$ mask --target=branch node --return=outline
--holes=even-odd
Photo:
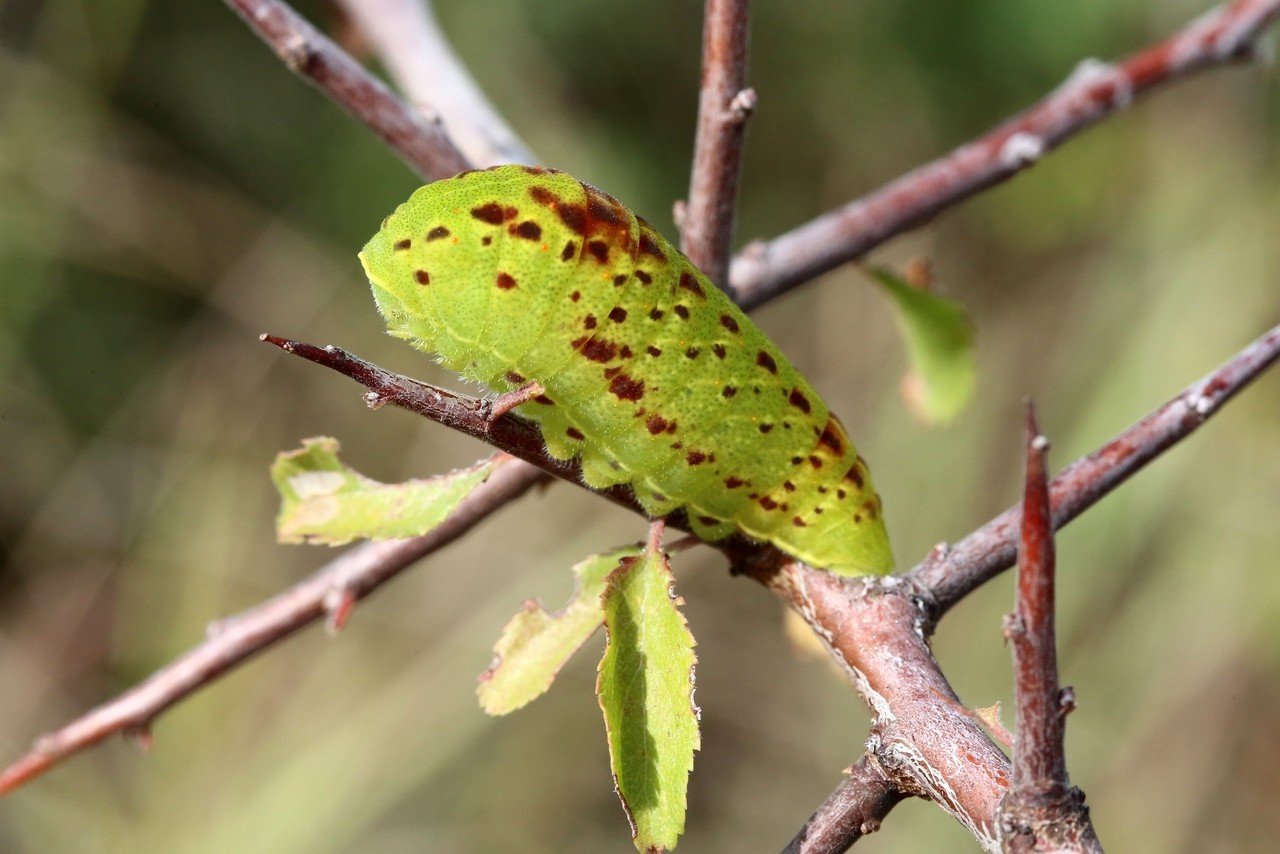
[[[154,737],[149,722],[126,727],[122,732],[123,738],[139,751],[144,754],[149,753],[154,745]]]
[[[1059,714],[1064,717],[1074,711],[1077,707],[1076,698],[1073,686],[1065,686],[1060,689],[1058,700]]]
[[[728,105],[728,113],[731,120],[737,123],[745,122],[753,113],[758,103],[758,96],[754,88],[748,87],[737,92]]]

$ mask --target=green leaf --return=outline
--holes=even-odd
[[[873,268],[868,271],[884,288],[891,298],[907,348],[912,370],[907,379],[908,403],[925,422],[938,424],[950,421],[962,411],[972,396],[976,378],[972,326],[961,305],[956,301],[945,298],[909,284],[886,270]]]
[[[420,535],[440,524],[466,496],[482,483],[508,458],[486,459],[473,466],[428,479],[389,485],[366,478],[343,464],[336,456],[340,445],[336,439],[321,437],[304,440],[302,449],[279,453],[270,473],[283,502],[276,522],[279,541],[341,545],[356,539],[394,539]]]
[[[605,719],[615,787],[630,820],[635,846],[644,852],[672,849],[684,828],[687,782],[693,761],[693,752],[700,747],[697,709],[693,702],[695,656],[692,650],[695,642],[677,606],[683,602],[673,594],[671,570],[664,554],[652,550],[640,557],[626,558],[609,577],[602,599],[609,642],[599,668],[597,693]]]
[[[536,600],[526,600],[522,610],[507,623],[494,649],[495,661],[481,676],[477,692],[482,708],[490,715],[506,714],[524,706],[547,690],[559,671],[569,659],[603,623],[601,595],[605,588],[607,576],[617,568],[621,559],[642,553],[639,547],[632,546],[589,557],[573,567],[576,583],[574,595],[561,611],[550,613]]]

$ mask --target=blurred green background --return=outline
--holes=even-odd
[[[484,455],[483,446],[398,411],[369,412],[352,383],[257,342],[261,331],[343,346],[391,368],[450,384],[428,359],[384,335],[354,254],[417,180],[372,136],[299,81],[219,2],[0,0],[0,761],[20,755],[33,737],[123,690],[201,639],[206,624],[275,594],[331,557],[326,549],[275,545],[269,461],[307,435],[336,435],[354,466],[384,481],[438,472]],[[966,302],[976,323],[981,379],[972,407],[948,430],[919,426],[898,394],[904,360],[885,298],[851,269],[839,270],[767,307],[756,316],[840,413],[876,473],[900,567],[912,566],[936,541],[957,539],[1018,498],[1021,398],[1034,396],[1058,466],[1100,444],[1280,321],[1280,87],[1273,72],[1255,67],[1212,72],[1163,92],[1062,149],[1019,178],[874,253],[886,264],[928,255],[944,290]],[[472,693],[504,621],[531,595],[558,606],[570,593],[569,566],[584,554],[643,536],[641,521],[563,484],[514,504],[362,605],[338,640],[311,629],[164,715],[150,756],[113,739],[0,802],[0,850],[20,852],[632,851],[612,785],[593,686],[598,637],[545,697],[508,719],[486,719]],[[1272,374],[1059,538],[1062,672],[1080,699],[1067,731],[1072,779],[1086,790],[1101,839],[1116,851],[1273,851],[1280,811],[1280,376]],[[738,241],[777,234],[967,140],[1057,85],[1082,58],[1120,56],[1172,31],[1207,7],[1182,0],[756,2],[750,78],[761,100],[749,133]],[[701,4],[688,0],[441,0],[438,15],[486,91],[544,161],[609,190],[671,234],[670,203],[685,194],[696,101]],[[695,549],[675,564],[698,649],[704,743],[692,779],[685,851],[778,851],[861,752],[868,715],[841,676],[789,645],[780,606],[756,584],[730,578],[716,554]],[[1007,574],[969,597],[939,628],[936,652],[966,703],[1010,702],[1009,656],[999,626],[1013,599]],[[905,802],[858,851],[974,850],[965,832],[934,806]],[[300,9],[320,23],[327,11],[311,2]]]

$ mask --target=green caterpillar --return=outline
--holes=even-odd
[[[629,483],[644,509],[657,517],[684,506],[695,534],[713,541],[739,529],[815,566],[845,574],[886,573],[893,564],[879,505],[868,471],[835,415],[769,339],[674,247],[612,197],[559,171],[523,166],[505,166],[465,173],[421,188],[389,217],[359,255],[390,333],[438,355],[444,365],[501,392],[537,381],[546,393],[518,407],[519,413],[539,423],[550,454],[562,460],[580,456],[583,478],[593,488]]]

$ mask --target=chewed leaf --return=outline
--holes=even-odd
[[[283,502],[276,522],[279,541],[341,545],[356,539],[394,539],[420,535],[439,525],[465,497],[486,480],[506,458],[484,460],[471,467],[424,480],[413,480],[400,484],[384,484],[365,477],[344,465],[337,456],[339,444],[334,438],[323,437],[304,440],[302,448],[279,454],[270,473]]]
[[[693,702],[694,676],[694,640],[678,607],[681,601],[672,591],[672,576],[665,554],[650,552],[640,557],[628,558],[610,575],[602,599],[609,642],[599,668],[597,692],[606,723],[611,763],[617,791],[631,823],[636,847],[645,852],[672,849],[684,828],[687,783],[695,750],[699,748],[698,712]]]
[[[632,546],[592,556],[574,566],[576,588],[573,596],[561,611],[550,613],[536,600],[527,600],[522,610],[509,621],[496,645],[494,662],[481,676],[477,692],[482,708],[490,715],[506,714],[522,707],[546,691],[559,671],[569,659],[603,623],[601,599],[607,576],[617,568],[621,559],[638,555],[641,549]]]
[[[870,269],[870,273],[885,289],[891,298],[906,342],[912,372],[908,379],[908,402],[919,417],[930,423],[944,423],[951,420],[963,410],[972,396],[976,374],[971,323],[959,303],[913,286],[884,269]]]

